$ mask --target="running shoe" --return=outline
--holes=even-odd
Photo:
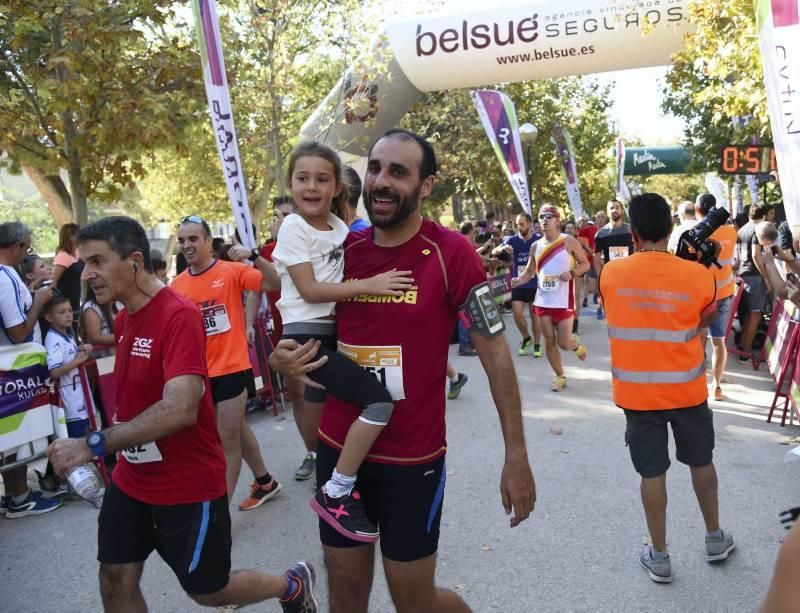
[[[587,356],[587,351],[586,346],[582,344],[578,335],[573,333],[573,338],[577,341],[578,345],[574,351],[577,358],[582,361],[585,361]]]
[[[728,558],[729,554],[735,549],[735,543],[732,535],[721,530],[721,536],[717,537],[713,537],[705,536],[706,560],[710,562],[722,561]]]
[[[738,355],[738,361],[744,363],[750,361],[752,359],[750,354],[743,353]]]
[[[652,552],[652,546],[647,546],[639,558],[639,562],[642,567],[646,569],[651,580],[658,583],[672,583],[671,564],[671,560],[669,556],[662,559],[653,559]]]
[[[358,491],[354,490],[349,494],[337,498],[327,495],[321,487],[310,501],[311,508],[326,522],[339,533],[346,537],[359,542],[369,543],[377,541],[379,537],[379,532],[375,525],[368,519]]]
[[[533,353],[533,357],[536,358],[541,358],[542,356],[541,346],[538,344],[534,344]]]
[[[523,340],[518,351],[518,355],[523,356],[528,354],[530,350],[532,343],[532,339],[533,338],[529,337]]]
[[[594,293],[593,296],[593,304],[598,304],[598,297],[597,293]]]
[[[70,487],[66,484],[58,484],[54,490],[42,493],[43,498],[50,499],[65,500],[70,494]]]
[[[460,346],[458,351],[458,355],[463,356],[473,357],[478,355],[477,350],[473,346],[469,345]]]
[[[588,307],[588,301],[586,297],[584,297],[582,301],[582,307],[584,308]]]
[[[558,376],[554,377],[552,384],[552,391],[557,392],[563,391],[566,386],[567,382],[566,377],[562,375],[563,376]]]
[[[308,453],[305,457],[302,463],[295,473],[295,479],[299,481],[304,481],[310,479],[315,474],[316,468],[316,459],[312,453]]]
[[[457,399],[462,389],[468,381],[468,376],[463,373],[459,373],[456,382],[450,381],[449,385],[449,389],[447,394],[447,398],[451,400]]]
[[[261,485],[254,481],[250,487],[250,494],[239,506],[239,510],[246,511],[254,509],[260,506],[276,495],[282,489],[280,484],[274,478],[266,485]]]
[[[31,515],[45,514],[58,508],[63,504],[60,499],[47,499],[42,496],[41,492],[29,490],[25,499],[19,504],[14,503],[12,498],[7,500],[7,507],[6,518],[13,519]]]
[[[719,402],[723,400],[724,398],[723,391],[722,393],[721,387],[717,386],[714,391],[714,400]]]
[[[604,313],[602,308],[598,307],[597,311],[596,312],[596,316],[597,320],[601,320],[604,319]]]
[[[294,581],[297,585],[296,591],[289,598],[280,600],[283,611],[287,613],[317,613],[317,603],[313,591],[316,580],[316,575],[314,567],[312,563],[308,561],[299,561],[292,566],[284,575],[288,581]]]

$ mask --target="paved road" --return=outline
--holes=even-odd
[[[450,449],[437,582],[460,592],[475,611],[748,611],[756,608],[766,588],[782,532],[777,520],[777,512],[799,503],[800,463],[784,464],[788,437],[800,435],[800,428],[764,423],[771,396],[769,375],[735,363],[728,368],[728,401],[715,403],[722,524],[736,536],[737,550],[724,565],[712,566],[703,561],[703,523],[692,492],[688,469],[676,463],[669,473],[669,543],[673,560],[674,583],[667,586],[652,584],[636,560],[647,533],[638,494],[638,481],[623,443],[624,417],[610,402],[609,359],[604,323],[587,316],[581,330],[590,353],[585,365],[566,355],[568,388],[558,395],[549,391],[551,373],[545,359],[514,356],[522,391],[525,429],[538,487],[538,503],[531,519],[512,531],[500,505],[498,483],[502,457],[502,441],[494,408],[478,358],[458,358],[453,347],[453,361],[471,380],[458,400],[449,402],[447,413]],[[70,502],[58,511],[41,517],[0,521],[0,611],[100,611],[96,577],[96,511],[82,502]],[[292,417],[259,415],[250,420],[269,458],[269,467],[283,484],[283,492],[262,508],[246,513],[233,511],[234,567],[254,567],[280,573],[297,558],[307,557],[322,567],[315,517],[307,505],[313,487],[291,480],[303,453]],[[146,566],[142,587],[152,612],[200,611],[182,592],[169,570],[155,555]],[[384,579],[379,571],[371,602],[371,611],[392,611]],[[507,333],[514,350],[520,338],[515,328]],[[236,500],[245,494],[247,479],[241,479]],[[323,611],[328,609],[323,588],[320,599]],[[265,610],[280,610],[276,602]]]

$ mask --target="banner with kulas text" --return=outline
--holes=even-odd
[[[552,128],[551,142],[554,144],[557,159],[561,162],[561,166],[566,186],[566,192],[569,203],[576,221],[583,215],[576,163],[574,153],[574,149],[570,135],[562,126],[557,125]]]

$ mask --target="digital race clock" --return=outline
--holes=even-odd
[[[728,145],[721,148],[719,174],[749,175],[766,174],[777,169],[774,147],[767,145]]]

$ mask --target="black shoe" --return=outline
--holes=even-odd
[[[750,354],[740,354],[737,359],[741,362],[746,362],[751,361],[751,357]]]
[[[468,356],[473,357],[478,355],[477,349],[470,345],[465,346],[460,346],[458,353],[461,356]]]
[[[377,541],[379,537],[379,532],[375,525],[367,518],[363,504],[360,498],[360,494],[355,490],[348,494],[338,498],[328,496],[321,487],[309,503],[313,510],[326,522],[339,533],[346,537],[359,542],[370,543]]]
[[[298,585],[297,591],[287,599],[280,601],[284,612],[291,613],[317,613],[317,604],[313,592],[314,584],[316,580],[315,570],[311,562],[305,561],[299,561],[294,565],[284,574],[287,578],[296,581]]]

